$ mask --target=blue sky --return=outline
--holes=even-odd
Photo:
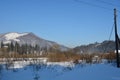
[[[54,41],[61,44],[65,45],[69,47],[74,47],[80,45],[87,44],[95,42],[101,42],[105,40],[108,40],[112,26],[113,26],[113,10],[115,6],[119,12],[117,12],[118,32],[119,35],[120,33],[120,6],[118,6],[120,2],[119,0],[82,0],[78,1],[74,0],[0,0],[0,33],[13,32],[32,32],[41,37],[45,39]],[[111,39],[114,40],[114,34],[113,34]],[[104,3],[101,1],[105,1]]]

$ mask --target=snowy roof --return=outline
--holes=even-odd
[[[118,50],[118,53],[120,53],[120,50]],[[116,49],[115,52],[116,54]]]

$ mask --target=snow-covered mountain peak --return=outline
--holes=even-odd
[[[8,40],[13,40],[21,36],[23,36],[28,34],[30,33],[19,33],[13,32],[15,33],[9,33],[5,35],[5,39]]]
[[[20,44],[20,45],[27,44],[33,46],[38,45],[42,50],[43,48],[50,49],[48,48],[58,49],[62,51],[68,50],[68,48],[59,44],[55,42],[43,39],[37,36],[33,33],[32,32],[24,33],[10,32],[12,33],[8,33],[0,34],[0,42],[3,42],[4,44],[8,44],[12,42],[14,45],[16,42]]]

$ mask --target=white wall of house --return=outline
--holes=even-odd
[[[120,50],[118,50],[119,55],[120,54]],[[116,54],[116,49],[115,52]]]

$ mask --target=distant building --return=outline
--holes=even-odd
[[[120,54],[120,50],[118,50],[119,55]],[[115,52],[116,54],[116,49]]]
[[[100,61],[100,60],[99,56],[95,55],[92,59],[92,62],[95,63],[99,63]]]

